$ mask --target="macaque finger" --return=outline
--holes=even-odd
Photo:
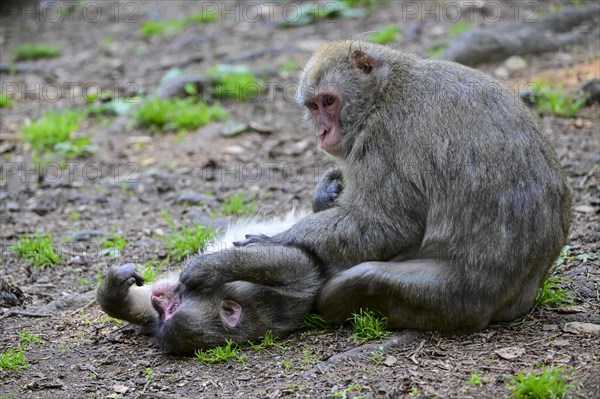
[[[245,235],[246,239],[233,242],[234,247],[241,247],[256,243],[265,243],[269,241],[270,237],[263,234],[249,234]]]

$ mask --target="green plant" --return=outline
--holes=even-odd
[[[470,374],[469,378],[466,382],[466,384],[480,386],[482,385],[482,382],[480,377],[476,370],[473,370]]]
[[[99,102],[106,102],[114,100],[114,93],[109,90],[99,90],[94,87],[92,87],[84,93],[84,101],[88,104]]]
[[[109,33],[102,39],[102,43],[105,45],[108,45],[114,43],[116,38],[114,34],[110,33]]]
[[[375,43],[384,44],[390,43],[396,40],[397,34],[401,32],[400,28],[395,25],[389,25],[381,28],[377,31],[373,33],[368,36],[369,40]]]
[[[36,335],[32,333],[29,329],[23,329],[19,334],[20,345],[16,347],[12,347],[0,353],[0,369],[9,370],[27,369],[30,365],[27,360],[25,354],[25,347],[31,343],[36,344],[41,343],[41,339]]]
[[[450,26],[449,31],[450,35],[454,36],[459,34],[467,30],[471,29],[473,23],[462,21],[454,23]]]
[[[226,345],[218,346],[214,348],[205,350],[197,350],[195,353],[196,358],[201,362],[210,364],[215,363],[229,361],[230,359],[234,359],[244,363],[246,362],[246,356],[238,349],[238,345],[233,343],[232,340],[226,340]]]
[[[312,356],[310,350],[311,349],[305,348],[302,350],[304,358],[303,361],[306,366],[312,365],[315,361]]]
[[[121,251],[125,248],[126,242],[126,238],[122,235],[114,233],[108,237],[103,241],[102,249],[99,254],[101,256],[110,256],[114,258],[119,257]]]
[[[96,271],[96,285],[98,288],[102,284],[103,276],[101,271],[99,267]]]
[[[508,387],[512,392],[512,397],[518,399],[558,399],[563,398],[566,392],[576,386],[576,381],[568,383],[566,379],[563,375],[563,367],[550,367],[542,366],[539,373],[530,373],[520,372],[509,381]],[[566,373],[571,374],[572,370]]]
[[[584,254],[576,256],[569,256],[570,246],[565,245],[561,250],[559,255],[555,261],[553,267],[545,277],[536,295],[535,302],[537,305],[550,307],[567,306],[572,304],[572,299],[569,298],[570,291],[565,289],[560,288],[559,283],[564,280],[568,280],[563,276],[556,275],[558,267],[563,264],[567,260],[578,260],[589,259],[590,254]]]
[[[203,249],[205,245],[215,237],[215,232],[214,227],[209,227],[202,225],[198,225],[194,226],[183,226],[178,233],[170,235],[167,239],[167,247],[170,255],[175,261],[179,261],[185,257],[191,255],[196,254]]]
[[[276,347],[280,349],[287,349],[283,342],[279,342],[279,337],[274,337],[272,331],[268,330],[262,338],[261,342],[259,344],[255,344],[251,342],[249,342],[250,347],[255,350],[258,351],[271,347]]]
[[[194,129],[204,125],[215,119],[226,119],[226,112],[218,105],[210,106],[203,102],[192,98],[188,98],[182,99],[178,98],[166,99],[155,97],[144,100],[136,109],[134,116],[135,119],[140,126],[162,130]]]
[[[594,253],[582,253],[576,256],[568,255],[571,248],[569,245],[565,245],[561,250],[561,251],[554,263],[554,266],[557,267],[565,263],[565,261],[570,260],[589,261],[593,261],[598,259],[598,255]]]
[[[288,58],[280,65],[279,70],[280,73],[296,71],[300,68],[300,66],[296,60],[289,58]]]
[[[365,388],[360,385],[355,383],[351,383],[346,389],[340,390],[336,387],[333,388],[328,397],[336,398],[345,399],[349,398],[356,399],[364,397],[365,396],[358,396],[354,394],[361,391]]]
[[[232,216],[237,215],[245,215],[254,213],[256,210],[256,203],[254,199],[247,199],[244,194],[240,193],[240,194],[230,196],[224,200],[222,207],[223,214]]]
[[[52,238],[50,234],[39,234],[37,233],[33,236],[27,233],[19,238],[16,243],[9,248],[12,252],[16,253],[22,258],[32,263],[34,269],[43,269],[46,267],[52,267],[58,264],[62,261],[62,257],[60,253],[55,252],[52,243]]]
[[[7,94],[1,93],[0,94],[0,108],[5,108],[12,107],[13,105],[13,101],[11,96]]]
[[[538,290],[536,295],[535,302],[537,305],[549,307],[567,306],[572,305],[573,301],[569,296],[571,291],[560,288],[559,284],[562,280],[566,280],[565,276],[554,275],[556,271],[555,267],[551,272],[546,275],[541,286]]]
[[[84,99],[84,101],[88,104],[90,104],[96,102],[100,100],[101,96],[100,92],[96,91],[92,91],[90,92],[85,94]]]
[[[162,21],[156,20],[146,20],[140,28],[140,32],[143,37],[148,37],[161,34],[167,32],[171,32],[183,29],[186,25],[183,20],[166,20]]]
[[[342,2],[346,4],[350,7],[358,7],[369,8],[369,9],[373,7],[377,4],[386,3],[384,2],[388,2],[391,0],[342,0]]]
[[[91,281],[89,279],[82,277],[78,276],[77,278],[76,276],[76,283],[80,285],[87,285],[91,284]]]
[[[68,141],[59,143],[54,146],[54,150],[58,152],[62,155],[67,158],[73,158],[84,157],[89,155],[96,151],[96,146],[92,144],[89,137],[75,137]]]
[[[444,52],[447,48],[447,44],[443,43],[442,44],[438,44],[430,46],[426,49],[426,54],[427,52],[428,57],[433,58],[439,55]]]
[[[165,210],[160,213],[165,219],[173,231],[173,232],[165,237],[166,245],[169,253],[169,257],[178,261],[189,255],[195,254],[202,250],[206,244],[215,238],[216,232],[214,227],[209,227],[204,225],[184,226],[179,229],[179,232],[175,233],[177,229],[171,216]]]
[[[160,20],[148,20],[144,22],[140,28],[140,32],[144,37],[148,37],[165,33],[175,32],[182,29],[191,24],[200,24],[214,21],[220,16],[216,13],[206,13],[201,11],[192,14],[182,19]]]
[[[561,265],[565,263],[566,260],[571,260],[576,259],[572,256],[569,256],[568,254],[570,250],[571,247],[569,245],[565,245],[561,250],[558,257],[557,258],[554,262],[554,266],[556,267]]]
[[[153,376],[153,371],[151,367],[145,367],[145,377],[148,381],[152,380]]]
[[[31,60],[43,58],[50,58],[59,56],[61,52],[59,48],[55,46],[35,43],[24,43],[12,49],[12,55],[16,61],[25,60]]]
[[[307,25],[327,19],[333,19],[360,18],[366,16],[368,12],[378,0],[332,0],[324,4],[316,3],[305,3],[298,6],[294,15],[286,19],[280,24],[287,27]]]
[[[134,107],[139,102],[139,98],[135,97],[131,97],[117,100],[112,100],[112,93],[108,92],[106,93],[102,92],[96,100],[88,104],[85,110],[88,116],[100,119],[101,121],[107,117],[111,117],[117,115],[127,115]],[[93,100],[93,96],[88,98]]]
[[[30,144],[33,150],[37,153],[42,153],[52,151],[57,151],[67,158],[73,158],[88,155],[95,151],[95,147],[90,144],[90,138],[83,136],[76,137],[72,136],[79,126],[82,120],[86,117],[86,113],[78,110],[69,110],[60,112],[49,112],[45,114],[38,120],[22,126],[22,137],[24,141]]]
[[[289,358],[285,358],[282,362],[282,366],[283,366],[285,371],[287,371],[291,368],[292,364],[290,359]]]
[[[570,118],[576,116],[577,112],[585,104],[585,98],[580,98],[576,99],[571,95],[565,92],[564,86],[561,84],[553,85],[543,80],[540,80],[534,83],[534,87],[536,88],[531,96],[533,101],[536,105],[536,111],[538,115],[547,114],[551,114],[557,116]]]
[[[25,369],[30,366],[25,356],[25,350],[21,347],[12,347],[0,353],[0,368],[7,370],[12,370]]]
[[[81,216],[80,212],[74,210],[70,212],[69,212],[68,216],[70,220],[74,221],[78,221],[79,220]]]
[[[209,77],[214,85],[213,95],[222,98],[231,98],[237,101],[246,101],[250,99],[255,98],[263,91],[263,81],[256,78],[255,74],[246,65],[225,65],[221,64],[213,67],[208,70]]]
[[[37,344],[41,343],[41,339],[36,335],[32,333],[29,329],[23,329],[19,334],[20,341],[22,346],[27,345],[31,343]]]
[[[362,341],[368,341],[385,337],[391,334],[386,330],[388,323],[387,317],[381,316],[382,317],[377,317],[374,312],[367,310],[360,309],[358,313],[353,314],[352,321],[354,330],[353,337]]]
[[[201,12],[198,12],[194,13],[187,17],[185,19],[186,24],[201,24],[215,21],[219,18],[219,14],[217,13],[210,13],[199,11]]]
[[[167,25],[164,21],[148,20],[143,23],[140,28],[140,32],[142,36],[147,37],[163,33],[167,29]]]
[[[370,356],[371,360],[377,365],[378,365],[385,359],[384,352],[384,348],[383,346],[379,346],[378,351],[373,351]]]
[[[141,273],[144,278],[146,283],[152,282],[156,279],[156,275],[165,264],[169,262],[169,256],[159,263],[158,258],[154,258],[147,262],[142,265]]]
[[[305,315],[303,319],[303,325],[308,328],[316,329],[321,330],[325,330],[331,328],[331,324],[323,316],[314,313],[310,313]]]

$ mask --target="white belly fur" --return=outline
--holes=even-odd
[[[204,253],[213,253],[233,246],[233,242],[245,239],[245,234],[263,234],[269,236],[275,235],[288,229],[300,219],[307,215],[309,211],[293,211],[282,217],[277,217],[267,220],[256,217],[238,219],[230,224],[224,233],[212,242],[205,246]]]

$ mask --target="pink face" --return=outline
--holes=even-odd
[[[315,119],[318,127],[317,134],[319,147],[325,151],[333,155],[339,154],[341,150],[341,145],[342,135],[339,121],[340,105],[340,100],[337,94],[333,93],[324,92],[317,94],[313,101],[310,101],[305,104]]]
[[[172,318],[177,311],[186,307],[185,304],[182,308],[182,303],[186,302],[189,311],[190,307],[189,297],[187,300],[178,290],[179,282],[171,280],[164,280],[153,283],[151,294],[151,301],[153,306],[159,314],[161,321],[165,322]],[[218,308],[220,320],[229,328],[234,328],[238,326],[242,313],[242,306],[235,301],[226,299],[221,301],[220,308]]]
[[[171,318],[181,304],[181,297],[174,292],[177,284],[170,281],[162,281],[152,285],[151,301],[154,307],[159,313],[163,317],[163,321],[166,321]]]

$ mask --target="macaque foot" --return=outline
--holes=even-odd
[[[270,242],[271,237],[267,236],[263,234],[249,234],[245,235],[245,237],[247,239],[233,242],[234,247],[243,247],[251,244],[258,243],[266,243]]]
[[[144,286],[144,278],[139,272],[135,264],[129,263],[130,264],[115,265],[111,267],[104,277],[97,293],[97,301],[105,312],[111,316],[138,324],[141,324],[155,317],[155,312],[151,306],[149,292],[150,294],[150,286]],[[145,298],[138,301],[138,297]]]
[[[105,277],[106,282],[102,286],[108,287],[112,290],[116,290],[118,292],[122,292],[126,293],[134,283],[138,286],[143,286],[145,281],[144,277],[139,272],[136,265],[131,263],[126,264],[113,265]]]

